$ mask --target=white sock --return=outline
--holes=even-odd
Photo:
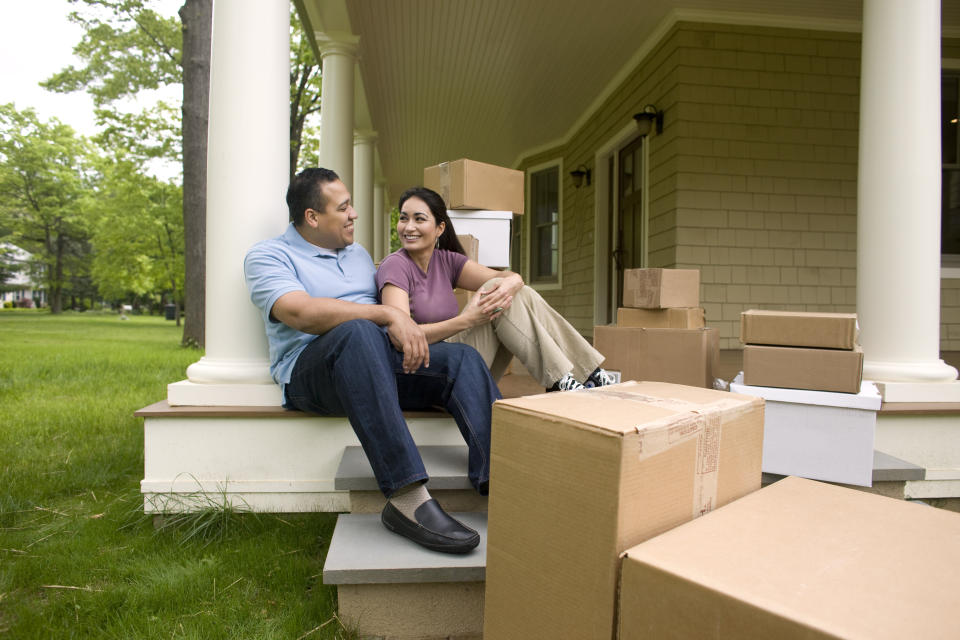
[[[424,483],[418,482],[400,489],[389,498],[389,502],[393,504],[403,515],[412,520],[415,520],[414,513],[419,506],[431,499],[431,497]]]

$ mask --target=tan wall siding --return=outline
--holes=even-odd
[[[563,207],[562,290],[543,293],[586,337],[593,331],[594,184],[575,190],[567,172],[582,163],[592,168],[595,151],[613,137],[645,103],[653,103],[665,111],[665,132],[650,138],[648,259],[650,266],[701,268],[701,298],[709,324],[721,330],[721,348],[739,348],[739,315],[747,308],[836,311],[854,311],[856,302],[856,202],[860,34],[724,25],[678,23],[567,144],[524,160],[521,169],[555,158],[563,158]],[[943,281],[942,348],[960,350],[960,282]],[[944,57],[960,57],[960,45],[944,41]]]

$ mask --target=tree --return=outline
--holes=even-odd
[[[101,163],[102,176],[97,195],[98,219],[91,239],[94,249],[92,274],[101,295],[110,300],[120,300],[130,295],[142,297],[163,291],[166,300],[177,307],[177,322],[179,327],[179,310],[183,297],[184,265],[183,257],[184,245],[183,221],[180,208],[181,194],[179,186],[139,172],[135,160],[126,159]]]
[[[290,98],[291,102],[290,117],[290,155],[289,176],[291,180],[299,168],[299,159],[305,136],[317,148],[315,137],[307,125],[310,116],[319,113],[321,106],[320,101],[322,85],[319,66],[314,55],[309,40],[303,32],[295,12],[291,10],[290,30],[291,34],[290,47]],[[315,166],[316,151],[311,154]]]
[[[71,279],[84,273],[90,257],[87,241],[88,214],[84,208],[84,196],[91,187],[91,175],[88,164],[89,146],[85,139],[77,137],[73,129],[55,119],[42,123],[32,109],[18,111],[13,104],[0,104],[0,227],[8,230],[7,241],[31,253],[41,266],[44,286],[48,293],[52,313],[60,313],[63,308],[63,296]]]

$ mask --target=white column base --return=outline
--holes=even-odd
[[[200,360],[190,365],[186,370],[187,378],[192,382],[200,384],[214,384],[218,383],[235,384],[274,384],[269,369],[269,362],[264,358],[248,359],[226,358],[213,358],[204,355]]]
[[[280,386],[272,382],[268,384],[245,384],[227,383],[201,384],[186,380],[168,384],[168,394],[167,399],[170,406],[282,406],[282,394]]]
[[[946,402],[955,403],[960,402],[960,381],[950,382],[875,382],[884,402],[916,402],[929,403]]]
[[[943,360],[908,362],[897,362],[865,360],[863,366],[863,379],[878,381],[914,383],[943,383],[957,380],[958,374],[957,369],[947,364]]]

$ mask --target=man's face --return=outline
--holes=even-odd
[[[358,217],[352,205],[351,195],[342,181],[338,180],[323,184],[322,190],[326,204],[323,212],[308,208],[305,213],[305,225],[309,233],[308,240],[313,244],[329,249],[338,249],[346,247],[354,242],[354,220]]]

